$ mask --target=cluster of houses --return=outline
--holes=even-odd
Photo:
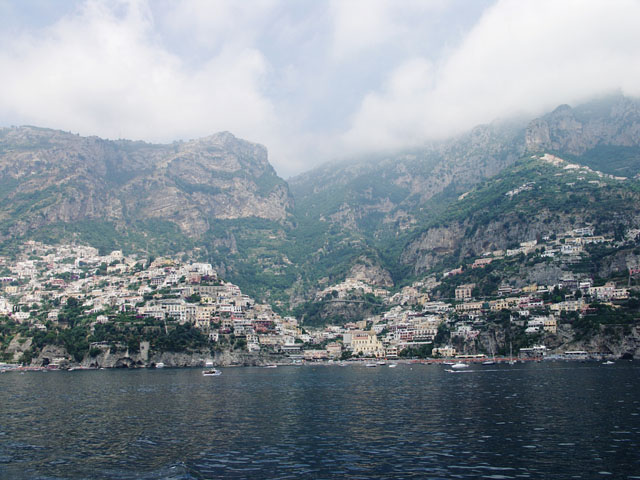
[[[444,279],[461,274],[466,269],[481,269],[497,260],[519,253],[544,255],[554,251],[556,245],[570,245],[578,247],[590,242],[609,242],[606,238],[594,236],[593,227],[587,226],[569,231],[550,240],[523,242],[518,249],[489,252],[469,265],[434,275],[392,293],[387,289],[370,285],[362,279],[349,278],[318,293],[317,298],[343,301],[373,293],[385,306],[385,313],[343,325],[332,325],[319,329],[303,328],[295,318],[281,316],[268,305],[258,303],[242,292],[238,286],[220,279],[210,264],[180,261],[172,258],[144,259],[117,251],[101,256],[96,248],[76,245],[51,246],[32,241],[26,242],[16,259],[0,258],[0,316],[35,329],[46,330],[52,326],[65,327],[64,318],[60,318],[61,306],[73,298],[92,324],[110,323],[117,314],[127,313],[136,318],[152,318],[160,322],[189,323],[201,330],[214,344],[226,336],[245,339],[244,347],[250,352],[279,352],[293,359],[320,360],[353,356],[394,358],[406,350],[433,344],[441,326],[445,324],[448,335],[432,352],[445,356],[455,354],[455,349],[446,344],[456,336],[466,342],[474,341],[486,325],[489,312],[509,311],[512,324],[522,328],[526,334],[556,334],[560,316],[565,312],[585,313],[590,308],[587,299],[608,302],[627,299],[630,291],[611,282],[595,286],[591,279],[565,274],[557,285],[529,285],[518,288],[503,283],[492,298],[478,299],[473,282],[456,285],[454,298],[435,301],[430,296]],[[556,287],[570,293],[561,300],[543,301],[544,293],[552,293]]]
[[[2,291],[0,298],[0,315],[20,324],[25,324],[35,329],[47,330],[51,326],[66,327],[64,318],[60,318],[61,306],[73,298],[93,324],[108,323],[119,314],[129,312],[134,318],[152,318],[159,321],[193,324],[207,334],[211,342],[218,342],[222,334],[245,338],[247,350],[257,352],[263,349],[301,353],[301,345],[312,342],[311,335],[303,332],[295,318],[280,316],[267,305],[257,303],[234,284],[220,280],[209,263],[182,262],[168,258],[159,258],[151,261],[133,256],[127,258],[120,250],[101,256],[96,248],[74,245],[50,246],[29,240],[23,247],[23,251],[15,261],[0,257],[0,284]]]
[[[458,337],[466,342],[475,340],[486,326],[488,313],[508,310],[512,326],[521,327],[526,335],[557,334],[560,316],[568,311],[586,315],[590,310],[589,300],[612,304],[629,298],[629,288],[610,281],[602,285],[595,285],[590,277],[577,275],[567,272],[553,285],[531,284],[518,288],[503,282],[491,298],[478,298],[473,282],[455,286],[454,297],[445,301],[431,301],[431,292],[439,286],[443,280],[462,274],[466,269],[482,269],[493,262],[522,253],[526,255],[533,253],[545,257],[568,254],[574,258],[584,255],[583,246],[592,243],[613,243],[612,239],[594,235],[593,226],[584,226],[553,236],[521,243],[517,248],[487,253],[470,264],[431,276],[404,288],[392,295],[385,290],[366,285],[366,289],[361,286],[362,282],[351,279],[321,291],[320,298],[337,291],[336,298],[350,298],[353,294],[374,293],[389,307],[387,313],[366,319],[367,329],[347,324],[345,328],[352,328],[343,334],[343,346],[355,355],[392,357],[406,349],[434,343],[440,326],[445,325],[451,338]],[[449,345],[440,345],[433,349],[433,353],[445,356],[455,355],[457,350]],[[562,300],[551,298],[556,288],[564,293]],[[629,274],[640,274],[640,269],[630,269]],[[571,258],[561,257],[563,262],[571,263]]]

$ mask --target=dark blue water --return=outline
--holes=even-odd
[[[462,373],[447,373],[442,366],[401,365],[396,369],[328,366],[281,367],[276,369],[245,368],[225,369],[221,377],[203,377],[199,370],[184,369],[6,373],[0,375],[0,478],[105,478],[114,479],[287,478],[358,479],[381,478],[484,478],[497,479],[640,478],[640,365],[622,362],[609,366],[585,363],[551,363],[476,367]]]

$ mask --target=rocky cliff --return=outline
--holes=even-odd
[[[535,158],[528,158],[520,161],[449,206],[448,210],[428,228],[407,243],[400,257],[400,262],[411,267],[415,274],[423,274],[444,261],[450,267],[463,263],[467,259],[480,256],[487,252],[517,248],[521,242],[533,241],[570,231],[578,225],[595,225],[598,234],[612,238],[627,230],[640,227],[640,195],[635,182],[630,180],[616,180],[602,181],[599,174],[579,169],[565,170],[562,165],[551,166]],[[608,276],[614,271],[622,271],[634,264],[636,258],[623,251],[599,267],[603,276]],[[532,270],[514,276],[513,280],[557,283],[559,272],[543,272]],[[514,194],[523,184],[527,186],[520,193]]]
[[[614,96],[591,102],[575,108],[565,105],[560,106],[550,113],[531,122],[526,129],[525,140],[527,150],[531,152],[556,152],[580,156],[600,145],[611,145],[627,147],[636,147],[640,145],[640,101],[621,96]]]
[[[207,362],[211,362],[217,366],[258,366],[275,363],[282,360],[283,356],[250,353],[243,351],[231,351],[227,350],[211,352],[207,349],[188,352],[167,352],[149,351],[148,342],[141,342],[141,349],[135,353],[124,349],[109,348],[94,356],[88,354],[78,363],[63,346],[49,345],[44,346],[37,356],[31,360],[30,365],[36,367],[41,367],[54,364],[62,368],[68,368],[78,366],[85,368],[152,368],[160,364],[169,367],[204,367]],[[16,362],[21,359],[17,356],[12,360]]]
[[[110,221],[125,228],[141,221],[158,220],[172,222],[186,236],[196,238],[211,229],[214,220],[255,217],[280,222],[287,218],[292,202],[286,183],[278,177],[268,161],[266,148],[241,140],[226,132],[187,142],[178,142],[168,145],[154,145],[141,142],[104,140],[96,137],[82,137],[64,132],[33,127],[0,129],[0,241],[13,236],[28,234],[46,225],[92,220]]]

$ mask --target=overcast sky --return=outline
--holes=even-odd
[[[30,124],[109,138],[125,138],[161,142],[195,138],[226,130],[246,139],[264,144],[278,173],[286,178],[323,161],[374,151],[406,147],[459,133],[479,124],[516,114],[538,115],[562,103],[577,104],[591,96],[619,90],[628,95],[640,96],[640,0],[249,0],[0,0],[0,126]]]

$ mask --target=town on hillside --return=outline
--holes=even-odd
[[[438,272],[395,291],[368,284],[364,278],[351,278],[318,292],[315,300],[356,301],[366,294],[382,304],[382,312],[354,322],[316,327],[305,326],[295,318],[278,314],[269,305],[257,303],[233,284],[220,279],[211,264],[194,262],[184,258],[145,258],[116,251],[101,256],[96,248],[82,245],[53,246],[28,240],[13,259],[0,256],[0,333],[2,362],[41,366],[152,366],[170,358],[161,355],[167,352],[192,353],[191,357],[173,363],[185,366],[202,363],[209,353],[221,363],[297,362],[367,358],[394,359],[401,357],[452,357],[483,358],[497,355],[539,358],[573,355],[619,356],[626,353],[616,348],[616,340],[631,333],[633,320],[625,306],[639,303],[635,290],[629,286],[640,269],[629,265],[625,282],[594,280],[590,275],[565,272],[557,283],[520,285],[503,281],[491,292],[480,292],[476,284],[458,280],[505,262],[532,259],[542,262],[570,264],[588,260],[590,245],[615,246],[614,239],[594,234],[594,228],[588,224],[567,232],[521,243],[517,248],[489,252],[456,269]],[[634,241],[639,231],[628,231],[627,240]]]

